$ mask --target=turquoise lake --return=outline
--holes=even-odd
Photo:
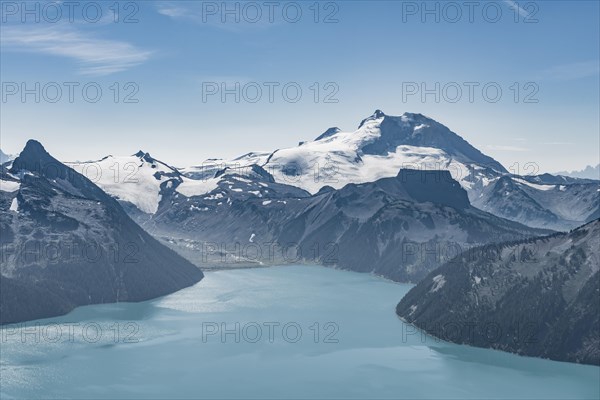
[[[65,316],[3,327],[0,331],[0,394],[2,398],[289,398],[478,398],[560,399],[569,398],[600,399],[600,368],[517,356],[501,352],[446,343],[425,335],[399,320],[394,313],[396,304],[411,287],[368,275],[313,266],[286,266],[268,268],[207,272],[205,279],[196,285],[165,297],[141,303],[124,303],[81,307]]]

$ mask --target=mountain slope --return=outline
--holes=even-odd
[[[200,270],[171,250],[162,245],[132,221],[116,201],[85,177],[51,157],[38,142],[30,140],[21,153],[14,161],[10,170],[3,169],[0,184],[0,227],[2,251],[2,262],[0,266],[0,324],[61,315],[80,305],[124,301],[140,301],[167,294],[196,283],[204,276]]]
[[[403,298],[397,306],[397,313],[405,320],[434,335],[450,341],[514,352],[523,355],[545,357],[558,360],[600,365],[600,254],[600,219],[567,233],[560,233],[525,241],[486,246],[463,254],[432,272]]]
[[[523,177],[506,175],[492,180],[481,192],[478,196],[472,199],[473,205],[481,209],[510,220],[517,221],[533,227],[564,231],[574,228],[592,220],[600,208],[600,182],[579,180],[565,181],[561,184],[550,183],[558,181],[552,177]]]
[[[430,271],[458,253],[479,244],[496,242],[535,235],[536,230],[490,215],[471,206],[466,193],[447,171],[428,172],[402,169],[397,177],[380,179],[372,183],[350,184],[339,190],[333,191],[305,200],[308,204],[289,221],[281,225],[278,241],[298,243],[300,249],[324,248],[330,243],[337,251],[334,256],[320,261],[342,268],[363,272],[369,272],[402,282],[418,282]]]
[[[390,152],[394,152],[401,145],[435,148],[442,150],[457,160],[467,164],[472,163],[492,168],[500,172],[507,172],[501,164],[492,158],[485,155],[451,130],[436,121],[421,114],[406,113],[399,117],[387,116],[378,109],[372,116],[362,121],[358,129],[371,123],[375,127],[379,125],[380,136],[361,147],[363,154],[374,154],[385,155]]]

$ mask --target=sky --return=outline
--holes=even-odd
[[[415,1],[310,1],[207,2],[193,1],[1,2],[0,69],[2,89],[0,120],[0,148],[7,153],[18,153],[30,137],[40,141],[60,161],[95,160],[108,155],[128,155],[141,149],[166,162],[179,167],[201,164],[206,158],[230,158],[252,151],[271,151],[313,139],[333,125],[350,132],[378,108],[390,116],[410,112],[425,114],[450,128],[485,153],[517,171],[533,163],[540,173],[576,169],[598,164],[600,156],[600,10],[598,1]]]

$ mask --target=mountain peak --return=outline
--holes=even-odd
[[[316,138],[315,141],[321,140],[328,137],[332,136],[341,131],[341,129],[337,127],[332,127],[328,129],[323,133]]]
[[[39,141],[33,139],[29,139],[26,144],[21,154],[26,153],[30,153],[32,152],[36,154],[48,154],[44,147],[43,146]]]
[[[507,172],[503,166],[492,158],[482,153],[461,137],[442,124],[422,114],[405,112],[400,116],[389,116],[378,110],[374,114],[361,122],[359,128],[368,122],[377,121],[380,134],[376,140],[372,140],[360,149],[364,154],[385,155],[396,150],[399,145],[407,145],[419,147],[429,147],[439,149],[465,163],[477,163],[494,169],[501,172]]]
[[[376,118],[386,117],[384,116],[386,116],[384,112],[382,110],[378,109],[376,109],[372,116]]]
[[[31,139],[27,141],[27,142],[24,148],[14,161],[10,172],[17,172],[22,170],[37,171],[47,165],[47,164],[58,163],[45,149],[42,144],[38,141]]]
[[[38,178],[43,178],[54,183],[51,184],[60,186],[65,190],[75,195],[102,200],[107,198],[110,199],[103,191],[86,177],[78,173],[73,169],[60,162],[47,152],[41,143],[35,140],[29,140],[19,155],[13,162],[11,169],[8,171],[12,174],[17,174],[23,179],[30,174]],[[67,187],[61,183],[56,183],[57,180],[68,181]]]
[[[139,150],[138,152],[133,155],[138,158],[149,163],[154,163],[156,160],[147,152],[142,151],[144,150]]]
[[[386,114],[382,111],[379,109],[377,109],[372,115],[362,120],[358,128],[360,129],[366,122],[375,120],[380,119],[386,117]]]

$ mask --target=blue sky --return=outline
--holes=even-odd
[[[269,151],[312,139],[333,125],[350,131],[377,108],[393,116],[406,111],[423,113],[444,124],[506,166],[535,162],[541,172],[578,169],[599,162],[600,16],[599,1],[476,2],[471,12],[464,2],[347,1],[335,2],[262,2],[239,2],[239,24],[234,21],[236,14],[223,14],[223,2],[118,2],[119,22],[114,22],[113,2],[97,2],[83,9],[87,2],[79,2],[70,21],[65,4],[26,3],[30,10],[39,5],[39,24],[33,14],[25,14],[20,2],[2,2],[1,53],[0,70],[2,77],[1,149],[16,154],[30,137],[40,140],[59,160],[97,159],[109,154],[131,154],[141,149],[177,166],[197,164],[210,157],[233,157],[255,149]],[[82,86],[102,89],[102,95],[95,104],[83,98]],[[230,93],[221,99],[220,84],[231,89],[240,84],[240,102]],[[21,98],[22,84],[36,92],[36,81],[40,84],[38,104],[33,93]],[[299,101],[291,102],[297,86],[303,91]],[[60,87],[63,95],[53,104],[56,86]],[[69,81],[73,84],[73,103],[68,100]],[[96,4],[100,5],[101,17],[94,23]],[[254,103],[256,89],[261,86],[262,97]],[[272,102],[268,99],[268,84],[274,88]],[[129,93],[138,103],[124,103]],[[207,89],[220,88],[217,94],[207,95]],[[292,89],[286,101],[283,86]],[[422,89],[431,90],[423,99]],[[235,11],[234,1],[226,6]],[[130,24],[122,21],[129,14]]]

